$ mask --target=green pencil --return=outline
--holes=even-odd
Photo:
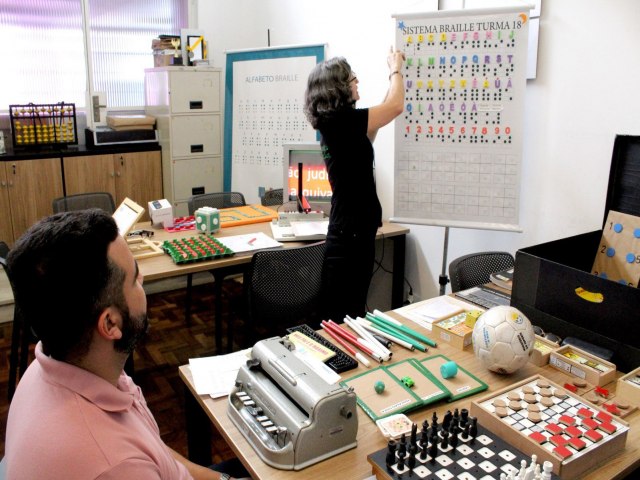
[[[403,325],[400,321],[396,320],[380,311],[376,309],[373,313],[373,316],[377,318],[391,326],[396,329],[400,330],[405,333],[433,347],[437,346],[436,342],[425,336]]]

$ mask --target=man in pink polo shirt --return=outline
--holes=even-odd
[[[228,475],[192,463],[165,445],[140,389],[123,371],[124,363],[148,328],[146,298],[137,264],[111,216],[99,209],[58,214],[44,219],[32,227],[16,244],[9,254],[8,263],[18,305],[27,324],[31,326],[40,340],[36,347],[36,357],[21,379],[11,404],[7,426],[5,459],[8,479],[229,479]]]

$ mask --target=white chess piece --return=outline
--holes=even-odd
[[[541,480],[550,480],[551,478],[552,467],[552,463],[546,460],[543,464],[543,472],[541,478]]]
[[[537,457],[534,453],[532,456],[531,462],[524,475],[521,480],[534,480],[535,475],[535,471],[537,464]]]

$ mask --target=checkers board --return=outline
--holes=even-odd
[[[170,255],[173,260],[176,264],[183,264],[226,257],[234,254],[234,252],[223,244],[217,239],[209,235],[200,235],[196,236],[164,241],[162,247],[165,252]]]

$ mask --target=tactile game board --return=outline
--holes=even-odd
[[[191,262],[215,259],[233,255],[235,253],[215,238],[209,235],[200,235],[196,237],[189,237],[181,239],[167,240],[163,243],[162,247],[165,252],[170,255],[176,264],[190,263]]]
[[[420,431],[415,423],[410,436],[401,438],[398,442],[389,440],[388,447],[367,456],[378,479],[429,479],[446,480],[450,479],[475,480],[499,479],[502,474],[515,476],[528,470],[530,474],[527,478],[542,478],[542,465],[537,464],[537,457],[528,457],[477,423],[477,419],[470,417],[465,408],[459,413],[457,408],[453,414],[449,411],[441,420],[432,415],[431,422],[425,420]],[[551,464],[547,465],[547,478],[559,478],[551,473]]]
[[[551,461],[554,466],[554,472],[566,479],[574,478],[625,446],[628,429],[627,424],[541,376],[535,376],[471,403],[471,411],[482,423],[528,455],[535,454],[542,460]]]

